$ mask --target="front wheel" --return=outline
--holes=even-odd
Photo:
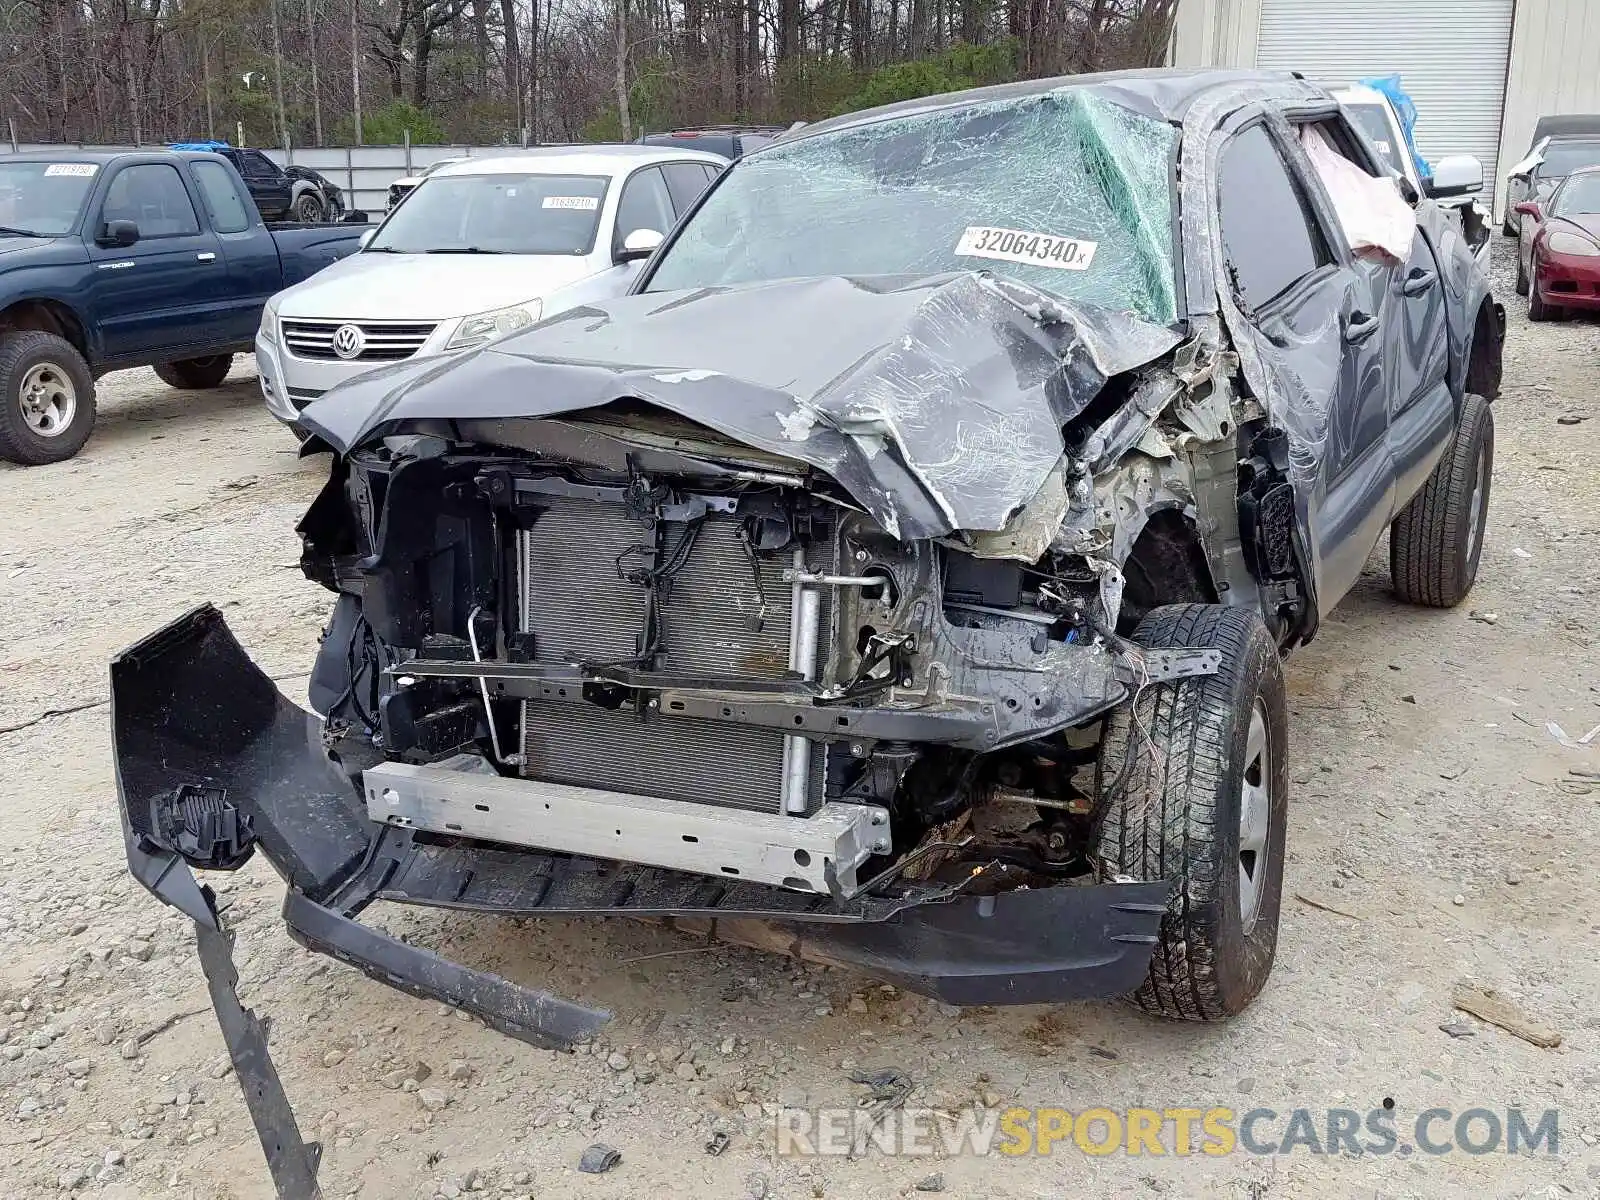
[[[313,224],[322,222],[325,217],[325,206],[320,195],[313,191],[307,190],[297,199],[294,206],[296,218],[300,222]]]
[[[1536,266],[1534,272],[1534,279],[1530,281],[1530,287],[1527,293],[1529,301],[1528,317],[1530,321],[1539,322],[1558,320],[1563,316],[1563,312],[1558,306],[1547,304],[1543,299],[1536,285]]]
[[[1445,609],[1459,604],[1473,587],[1480,560],[1493,471],[1494,431],[1492,406],[1481,396],[1469,393],[1464,397],[1459,420],[1450,444],[1423,488],[1405,505],[1390,526],[1391,580],[1397,596],[1410,603]]]
[[[1095,779],[1099,804],[1096,856],[1103,876],[1174,882],[1146,981],[1131,998],[1149,1012],[1175,1018],[1216,1022],[1242,1012],[1262,989],[1273,965],[1278,931],[1287,815],[1287,717],[1283,674],[1276,645],[1257,612],[1246,608],[1194,604],[1157,607],[1140,622],[1132,639],[1149,648],[1204,647],[1222,651],[1217,674],[1148,684],[1106,720]]]
[[[154,369],[159,378],[172,387],[182,390],[200,390],[214,388],[224,383],[231,368],[233,358],[232,354],[220,354],[156,365]]]
[[[1515,290],[1517,295],[1527,298],[1530,294],[1530,282],[1526,267],[1519,252],[1515,282]]]
[[[23,331],[0,336],[0,459],[24,465],[40,465],[70,458],[80,450],[89,437],[95,418],[95,382],[83,357],[72,344],[55,334],[41,331]]]

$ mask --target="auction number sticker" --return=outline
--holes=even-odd
[[[98,165],[94,163],[52,163],[47,166],[44,172],[45,177],[92,177],[97,173]]]
[[[1097,242],[1020,230],[990,227],[966,227],[954,251],[957,256],[976,257],[1067,270],[1085,270],[1089,268],[1097,248]]]
[[[546,196],[542,202],[542,208],[547,209],[555,209],[585,211],[595,211],[599,206],[599,198],[589,196]]]

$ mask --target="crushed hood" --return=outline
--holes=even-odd
[[[906,539],[1001,530],[1041,490],[1064,454],[1062,427],[1091,401],[1109,377],[1156,359],[1178,343],[1178,333],[1126,315],[1071,305],[1028,287],[972,272],[913,280],[817,278],[722,289],[640,294],[571,310],[477,351],[441,361],[399,364],[355,379],[305,409],[300,423],[341,453],[416,422],[556,416],[632,398],[656,405],[756,448],[803,462],[831,476],[891,534]]]

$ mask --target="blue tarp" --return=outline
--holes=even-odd
[[[1409,152],[1419,177],[1423,179],[1431,178],[1432,173],[1430,165],[1418,152],[1415,144],[1414,129],[1417,117],[1415,104],[1401,86],[1401,75],[1395,74],[1360,80],[1361,85],[1383,93],[1393,106],[1402,126]]]
[[[169,148],[178,151],[212,151],[230,147],[226,141],[197,141],[195,142],[183,142],[171,144]]]

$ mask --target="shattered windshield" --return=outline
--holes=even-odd
[[[960,270],[982,270],[1004,275],[1060,297],[1170,325],[1176,321],[1171,165],[1178,135],[1174,127],[1075,89],[879,121],[770,147],[737,163],[664,253],[648,284],[649,291],[721,286],[806,276],[927,275]]]

